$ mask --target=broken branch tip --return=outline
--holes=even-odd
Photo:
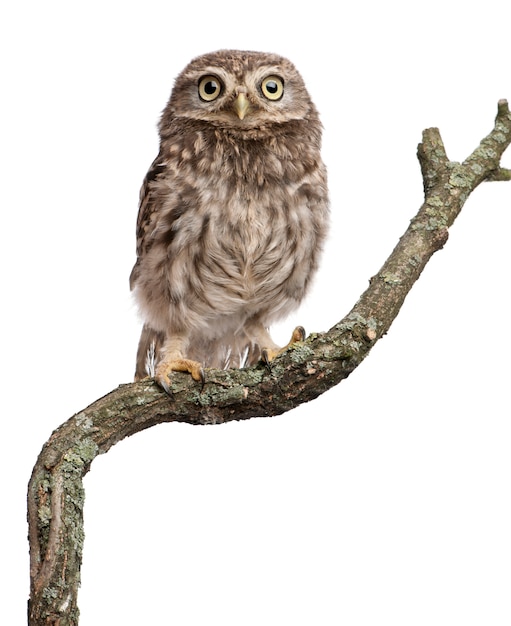
[[[500,99],[498,102],[498,116],[504,116],[509,114],[509,105],[507,99]]]

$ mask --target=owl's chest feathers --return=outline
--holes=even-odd
[[[175,235],[167,249],[166,288],[177,300],[185,299],[188,307],[204,318],[216,315],[224,316],[258,309],[265,301],[275,303],[285,297],[283,287],[294,271],[293,255],[296,256],[297,241],[312,231],[306,217],[299,218],[299,212],[307,213],[307,206],[294,205],[292,191],[259,190],[256,194],[245,184],[224,186],[201,177],[197,181],[199,187],[196,204],[187,208],[174,223]],[[299,227],[300,234],[290,233],[290,224]]]
[[[248,316],[261,309],[278,311],[281,317],[302,298],[322,242],[321,223],[326,214],[326,185],[323,166],[312,150],[303,149],[301,154],[293,154],[286,148],[268,140],[267,145],[217,143],[214,148],[199,150],[182,159],[168,179],[155,181],[155,191],[161,200],[158,222],[155,227],[156,238],[165,249],[166,268],[160,264],[158,273],[166,281],[161,286],[173,302],[186,302],[189,311],[194,310],[199,319],[235,315]],[[325,194],[324,202],[317,202],[317,194]],[[201,146],[201,142],[195,141],[195,149]],[[178,315],[179,311],[174,309],[172,315]]]
[[[181,235],[173,240],[173,253],[188,247],[207,250],[214,260],[219,255],[225,259],[229,257],[244,276],[258,270],[265,273],[270,265],[275,263],[276,239],[280,241],[278,248],[280,254],[285,254],[286,242],[292,247],[296,243],[285,234],[291,224],[299,227],[306,231],[311,229],[311,218],[307,194],[301,189],[307,185],[321,184],[320,165],[309,154],[308,146],[294,146],[298,153],[294,155],[284,142],[269,138],[265,141],[236,141],[224,138],[208,147],[203,141],[195,140],[195,157],[184,160],[176,173],[182,181],[176,185],[172,184],[168,186],[183,190],[175,208],[170,205],[170,213],[183,213],[177,219],[185,228],[173,223],[171,228]]]
[[[204,277],[208,278],[218,286],[218,282],[227,276],[237,292],[245,298],[249,298],[260,289],[262,281],[282,280],[278,268],[286,263],[286,258],[294,243],[286,233],[290,222],[300,223],[304,230],[308,230],[307,207],[298,203],[293,189],[294,185],[289,185],[284,189],[254,186],[243,180],[223,186],[216,181],[210,183],[201,177],[198,181],[200,187],[198,204],[189,209],[190,215],[181,217],[184,225],[188,219],[189,231],[184,230],[182,241],[176,241],[175,253],[190,251]]]

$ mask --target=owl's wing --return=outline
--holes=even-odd
[[[157,218],[161,200],[157,187],[154,183],[163,177],[167,168],[167,164],[161,152],[153,162],[148,171],[145,177],[140,191],[139,208],[136,230],[136,249],[137,259],[130,276],[130,288],[133,289],[139,274],[139,267],[141,259],[151,246],[153,239],[151,234],[154,230],[154,224]]]

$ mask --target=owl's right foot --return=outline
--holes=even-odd
[[[169,394],[171,394],[170,382],[171,378],[171,373],[175,371],[182,372],[188,372],[196,382],[200,382],[202,387],[205,385],[205,375],[202,365],[198,362],[189,359],[179,358],[169,360],[163,360],[157,365],[155,373],[155,381]]]
[[[295,343],[304,341],[306,337],[305,329],[301,326],[297,326],[293,331],[290,341],[282,348],[263,348],[261,351],[261,357],[263,362],[269,367],[272,360],[279,355],[284,352]]]

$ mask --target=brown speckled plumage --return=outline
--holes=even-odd
[[[153,373],[164,387],[172,370],[186,370],[199,380],[203,367],[238,367],[258,361],[264,348],[271,357],[279,351],[266,330],[272,323],[286,316],[300,304],[315,271],[328,223],[328,204],[325,168],[320,158],[321,123],[300,76],[290,62],[277,55],[253,52],[219,51],[194,59],[176,79],[175,86],[160,121],[160,151],[143,182],[137,226],[137,259],[129,281],[145,323],[137,355],[136,380]],[[205,83],[204,100],[198,92],[204,76]],[[270,76],[267,90],[261,85]],[[279,95],[278,86],[283,84],[283,94]]]

